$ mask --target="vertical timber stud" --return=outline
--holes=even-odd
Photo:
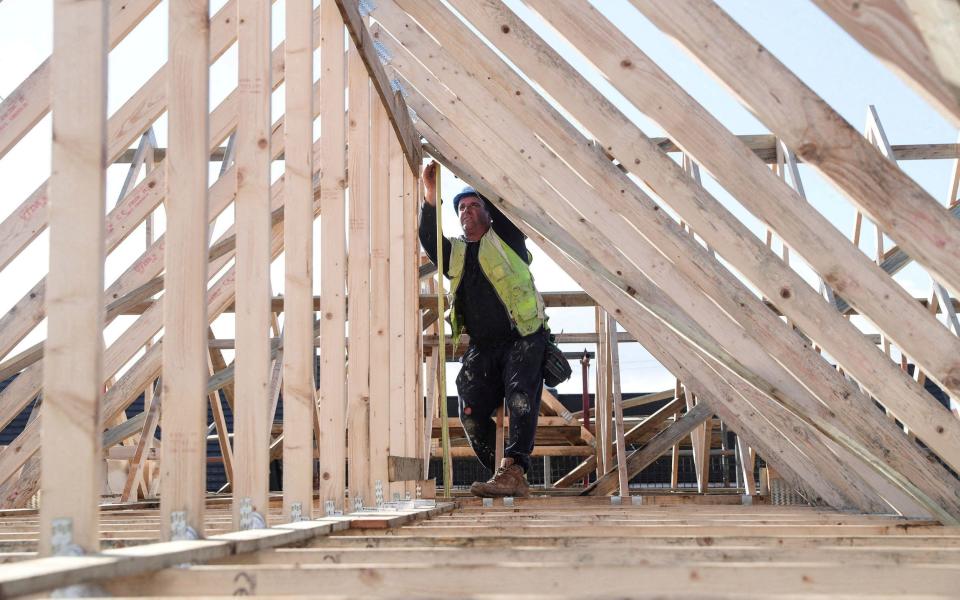
[[[389,248],[390,264],[389,284],[391,293],[390,312],[390,433],[390,456],[405,456],[405,436],[407,428],[405,406],[407,396],[406,367],[405,318],[406,314],[404,264],[406,257],[404,240],[405,208],[403,201],[403,172],[405,168],[402,151],[395,135],[390,135],[388,144],[389,152],[389,181],[388,202],[390,217],[390,244]],[[401,481],[390,483],[390,493],[404,494],[405,484]]]
[[[377,366],[370,373],[370,467],[372,480],[386,486],[388,481],[388,466],[390,415],[390,311],[391,304],[389,246],[390,239],[389,182],[389,160],[388,139],[393,135],[385,108],[378,99],[371,103],[371,281],[370,364]]]
[[[107,3],[56,0],[54,10],[54,42],[51,91],[52,103],[52,169],[50,199],[50,266],[47,294],[48,336],[45,344],[41,476],[44,501],[41,506],[40,555],[50,555],[63,550],[54,547],[53,528],[72,530],[71,542],[86,552],[99,551],[98,505],[101,481],[101,433],[99,409],[102,382],[105,177],[107,70]]]
[[[404,456],[414,458],[419,456],[418,446],[420,423],[423,417],[423,401],[420,383],[420,372],[421,336],[419,298],[419,243],[417,237],[417,177],[407,164],[403,164],[403,207],[404,259],[402,264],[404,275],[404,337],[407,347],[404,357],[405,365],[405,418],[406,424]],[[406,491],[412,496],[415,494],[416,480],[405,480]]]
[[[626,457],[626,446],[624,430],[623,400],[621,391],[619,349],[617,323],[613,315],[607,313],[607,325],[610,339],[611,371],[611,387],[613,402],[615,443],[619,485],[619,494],[624,497],[629,496],[629,478],[627,474]]]
[[[207,0],[183,0],[170,2],[169,17],[168,135],[167,178],[165,264],[177,266],[167,270],[164,280],[165,288],[162,393],[164,408],[161,413],[163,437],[161,449],[161,538],[168,541],[177,535],[170,527],[173,513],[185,513],[186,524],[201,536],[203,532],[206,482],[206,434],[208,359],[207,327],[208,163],[208,130],[209,74],[207,62],[196,59],[207,55],[209,44],[209,13]]]
[[[352,38],[349,42],[348,67],[348,95],[349,101],[348,126],[349,242],[348,279],[349,356],[347,384],[348,477],[348,486],[352,505],[359,497],[367,504],[374,502],[374,485],[370,473],[370,276],[370,92],[367,70]]]
[[[437,326],[438,340],[437,382],[436,389],[437,401],[439,405],[441,429],[442,471],[444,498],[450,498],[452,494],[452,461],[450,455],[450,445],[448,415],[446,372],[446,345],[445,304],[446,296],[443,278],[445,271],[443,256],[442,205],[442,195],[438,193],[437,203],[436,234],[437,246],[436,250],[437,262],[437,286],[438,314]],[[436,169],[435,181],[439,187],[441,180],[441,168],[438,162]],[[427,423],[432,423],[433,412],[426,414]],[[429,452],[424,459],[430,461]]]
[[[283,514],[293,520],[296,513],[307,520],[312,517],[313,495],[313,417],[316,405],[313,366],[313,224],[314,220],[313,199],[313,3],[309,0],[292,0],[286,4],[285,75],[285,159],[284,184],[285,204],[284,243],[285,254],[283,388],[284,409],[283,414],[283,487],[284,491]]]
[[[236,154],[237,188],[235,221],[237,234],[236,281],[236,391],[234,451],[235,455],[233,523],[240,530],[262,525],[251,513],[267,514],[269,485],[268,476],[269,439],[270,303],[270,134],[271,0],[240,0],[238,12],[239,74],[239,118],[236,136]]]
[[[320,502],[333,501],[338,510],[343,506],[345,492],[345,408],[346,396],[345,373],[345,268],[346,252],[344,187],[345,183],[345,106],[344,23],[334,0],[321,0],[321,94],[321,234],[322,238],[321,269],[321,292],[320,439]]]

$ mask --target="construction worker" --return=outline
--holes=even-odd
[[[450,318],[455,349],[462,331],[469,333],[469,346],[461,359],[462,365],[457,381],[460,419],[468,440],[480,462],[495,474],[489,481],[472,483],[471,493],[483,497],[528,495],[526,475],[534,446],[543,380],[543,364],[548,335],[543,301],[535,286],[528,265],[531,259],[526,247],[524,234],[488,200],[469,186],[453,198],[453,206],[459,217],[464,236],[443,239],[444,273],[451,282],[452,304]],[[419,239],[430,258],[436,264],[436,220],[437,216],[436,163],[432,161],[423,170],[425,197],[420,212]],[[509,435],[501,464],[495,465],[496,424],[493,416],[505,399],[509,412]]]

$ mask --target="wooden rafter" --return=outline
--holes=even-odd
[[[27,133],[49,112],[51,104],[50,74],[51,70],[51,58],[46,58],[13,92],[6,96],[0,105],[0,159]],[[159,4],[160,0],[112,0],[109,4],[109,48],[112,49],[118,44]]]
[[[373,42],[361,16],[358,0],[335,0],[341,16],[360,55],[369,72],[371,81],[388,113],[390,122],[410,167],[415,172],[419,172],[422,159],[419,141],[401,92],[394,90],[377,55]]]
[[[795,75],[767,51],[757,52],[764,47],[713,2],[694,2],[690,0],[668,3],[632,0],[633,4],[656,25],[682,44],[715,75],[734,90],[745,104],[800,156],[839,188],[917,261],[928,269],[956,295],[960,291],[960,224],[920,186],[892,164]],[[793,117],[798,114],[806,115],[802,122]],[[774,94],[781,102],[769,102]]]
[[[784,330],[783,324],[775,319],[770,319],[763,310],[753,312],[756,317],[763,317],[771,329],[769,334],[764,336],[764,345],[769,346],[771,342],[784,342],[781,347],[786,356],[799,357],[805,369],[814,369],[819,375],[804,378],[815,385],[837,386],[834,391],[823,390],[822,397],[830,399],[840,398],[852,402],[856,399],[865,409],[869,404],[865,397],[847,383],[842,381],[832,369],[809,349],[801,351],[803,347],[800,343],[786,343],[793,334]],[[461,120],[457,123],[470,128],[463,134],[484,140],[484,135],[475,125],[482,123],[496,123],[509,120],[511,116],[501,113],[483,113],[498,104],[492,101],[484,102],[477,101],[476,105],[480,110],[475,117]],[[949,478],[945,473],[914,478],[928,490],[932,497],[938,498],[949,504],[951,496]],[[859,444],[876,447],[876,433],[870,428],[861,427],[862,410],[851,408],[844,413],[848,416],[843,429],[851,425],[857,427]],[[911,449],[906,440],[900,440],[903,434],[888,427],[887,437],[891,443],[899,443],[904,448],[912,469],[929,470],[930,466],[917,449]],[[615,280],[620,276],[609,273],[613,268],[623,274],[631,272],[626,264],[622,267],[615,255],[607,254],[602,263],[591,262],[590,267],[602,272],[607,271]],[[418,20],[422,23],[428,23],[444,16],[445,11],[441,9],[429,11],[420,2],[407,7],[416,12]],[[415,43],[430,44],[423,41],[417,42],[410,37],[416,30],[415,26],[401,27],[396,30],[403,39],[404,47],[409,49],[418,48]],[[838,415],[832,411],[824,412],[821,404],[815,401],[806,403],[806,410],[818,413],[817,423],[824,419],[836,419]],[[378,19],[386,24],[395,25],[395,13],[386,14],[390,7],[390,3],[384,3],[377,9]],[[435,70],[451,74],[445,81],[448,87],[455,84],[457,73],[464,73],[465,69],[458,69],[452,66],[442,67],[434,66]],[[447,19],[433,29],[439,37],[452,36],[456,29]],[[417,51],[419,55],[437,62],[443,53],[430,46]],[[482,97],[487,92],[475,87],[468,93],[462,88],[458,96],[466,101]],[[474,70],[485,55],[478,49],[472,46],[470,60]],[[784,401],[798,402],[809,397],[805,391],[781,396]],[[516,177],[530,190],[529,195],[553,193],[541,191],[534,193],[530,187],[533,175],[524,175]],[[522,133],[525,126],[517,122],[510,126],[505,126],[514,138]],[[550,142],[554,148],[578,148],[581,144],[573,142]],[[564,189],[570,199],[568,190],[576,189],[577,182],[568,179],[556,187]],[[596,248],[608,243],[609,232],[606,236],[589,237]],[[410,101],[414,104],[420,114],[424,114],[431,109],[422,103],[417,103],[415,95],[411,95]],[[724,292],[713,296],[719,301],[726,301],[738,295],[730,292]],[[721,280],[738,286],[730,280],[730,274],[721,268],[716,271]],[[401,67],[402,55],[398,46],[392,46],[398,52],[391,61],[394,66]],[[696,270],[712,263],[708,254],[697,261]],[[501,102],[508,105],[516,95],[511,91],[501,96]],[[632,288],[635,294],[643,289],[639,283],[623,284],[623,289]],[[551,232],[550,238],[561,244],[566,233]],[[525,113],[530,122],[538,122],[539,115],[532,110]],[[762,359],[767,351],[762,349],[759,353],[754,351],[745,356]],[[454,106],[451,102],[437,98],[432,99],[435,105]],[[712,327],[722,324],[722,319],[710,319],[705,324]],[[684,251],[703,254],[703,250],[698,246],[691,248],[687,246]],[[552,216],[556,219],[563,204],[555,204],[556,208],[551,209]],[[785,390],[790,380],[781,378],[777,381],[780,388]],[[740,297],[745,299],[737,302],[756,301],[754,297],[739,293]],[[539,135],[543,135],[549,131],[548,125],[538,126]],[[832,432],[849,442],[848,434],[842,434],[842,429]],[[581,222],[575,220],[567,227],[572,228],[584,227]],[[739,334],[722,336],[724,340],[736,340]],[[529,91],[516,98],[529,98],[533,93]],[[754,321],[750,324],[756,334],[756,328],[761,321]],[[528,145],[527,150],[534,156],[537,149]],[[693,298],[697,294],[687,293],[678,297]],[[743,307],[731,306],[730,310],[734,312],[741,311]],[[701,313],[697,313],[701,318],[710,309],[706,306]],[[415,82],[421,85],[429,85],[424,78]],[[878,456],[886,456],[885,450],[881,447],[878,452]],[[515,164],[504,165],[505,169],[518,168]],[[631,244],[630,250],[637,251],[639,244]],[[629,182],[623,182],[620,189],[628,189]],[[677,312],[669,313],[676,324]],[[523,89],[514,82],[511,90]],[[631,209],[625,207],[623,212],[629,214]],[[650,259],[640,261],[644,264],[649,264]],[[881,421],[877,419],[877,426],[882,427]],[[696,275],[697,270],[688,271]],[[415,73],[411,66],[410,75]],[[388,39],[383,42],[389,46]],[[470,10],[465,5],[463,10]],[[569,153],[566,158],[571,160]],[[447,46],[453,48],[456,44]]]
[[[766,284],[767,291],[786,307],[792,304],[790,314],[804,325],[814,329],[821,326],[804,315],[815,311],[834,324],[820,336],[830,341],[830,351],[836,356],[845,356],[843,347],[837,343],[841,336],[859,353],[850,359],[851,369],[860,370],[867,363],[873,367],[869,373],[863,372],[868,381],[877,381],[878,373],[898,383],[897,391],[906,388],[914,399],[902,408],[918,411],[912,420],[929,425],[927,438],[935,439],[943,437],[938,431],[940,408],[923,390],[916,386],[869,344],[865,344],[861,334],[845,322],[796,275],[776,259],[756,263],[755,254],[767,252],[766,248],[736,220],[715,211],[708,217],[695,222],[714,247],[732,250],[726,254],[742,272],[750,274],[755,283]],[[897,470],[905,469],[927,471],[928,463],[918,450],[892,428],[884,427],[878,416],[869,412],[869,400],[841,378],[811,351],[791,339],[794,335],[763,310],[754,311],[748,321],[737,315],[744,315],[743,302],[756,302],[729,285],[725,290],[711,295],[732,315],[736,316],[748,332],[769,331],[762,337],[764,346],[784,365],[803,365],[802,370],[794,373],[817,372],[816,377],[801,376],[834,411],[824,413],[819,402],[807,403],[804,409],[818,413],[817,422],[842,417],[842,428],[857,431],[857,440],[882,457],[893,444],[903,448],[903,456],[912,458],[893,466]],[[494,37],[515,63],[524,65],[531,71],[535,55],[546,61],[536,72],[542,73],[541,82],[558,97],[566,99],[584,97],[590,100],[588,109],[571,111],[594,130],[610,134],[604,138],[612,142],[625,133],[632,143],[643,136],[624,119],[603,126],[602,119],[620,113],[595,95],[587,95],[590,87],[543,44],[536,45],[537,54],[522,54],[517,47],[521,43],[532,44],[538,39],[523,23],[516,20],[502,21],[512,16],[498,3],[491,2],[478,4],[456,2],[461,11],[470,16],[476,26]],[[624,161],[634,168],[643,168],[652,161],[661,168],[638,171],[638,176],[657,177],[655,189],[673,192],[666,199],[682,199],[686,193],[698,198],[692,204],[700,208],[717,205],[704,190],[693,185],[673,163],[649,152],[637,161]],[[934,476],[941,482],[935,496],[945,500],[951,497],[949,479],[944,472]],[[689,273],[695,276],[698,270],[714,264],[707,253],[692,246],[687,252],[699,252],[702,258]],[[589,8],[578,12],[578,27],[582,30],[597,22]],[[552,7],[548,14],[554,20],[573,13],[565,5]],[[713,235],[725,222],[738,225],[727,237]],[[892,389],[876,394],[892,403],[899,397]],[[615,32],[606,30],[594,37],[622,41]],[[740,243],[755,241],[749,254],[744,254]],[[796,295],[806,295],[802,310],[793,300]],[[796,403],[806,398],[801,394],[790,394],[790,401]],[[883,443],[876,443],[880,427],[886,432]],[[922,482],[930,478],[930,474],[917,475],[910,478]],[[713,282],[724,282],[724,270],[714,271],[721,276]],[[960,424],[949,420],[943,426],[952,428]],[[865,414],[872,421],[867,428],[862,421]],[[671,169],[675,172],[670,179],[661,176]],[[500,20],[480,18],[495,13]],[[852,405],[840,410],[838,400]],[[773,272],[780,274],[781,280],[770,280]],[[956,343],[956,339],[948,335],[945,343]],[[566,93],[560,95],[558,86],[561,82]],[[688,217],[696,217],[696,212],[684,212]],[[783,298],[782,289],[788,289],[788,298]],[[910,421],[902,410],[897,415]],[[936,335],[941,335],[939,330],[928,327]],[[894,288],[902,292],[902,288],[891,282]],[[503,34],[504,27],[514,34]],[[661,97],[660,102],[667,106],[667,100]],[[560,26],[562,31],[574,28]],[[551,65],[551,70],[544,69],[545,64]],[[640,60],[632,53],[631,60]],[[596,110],[598,104],[605,109]],[[761,168],[769,176],[769,170]]]
[[[906,3],[899,0],[814,0],[815,4],[922,95],[956,126],[960,126],[960,99],[945,81],[939,72],[922,33],[914,22]]]
[[[55,1],[54,54],[0,105],[0,159],[51,110],[53,174],[0,222],[0,270],[19,257],[49,225],[50,270],[0,320],[0,376],[15,376],[0,393],[0,429],[34,405],[25,427],[0,453],[1,506],[41,507],[0,512],[7,561],[20,561],[28,552],[85,554],[0,567],[0,595],[35,594],[94,580],[110,593],[302,593],[326,574],[324,592],[349,596],[422,592],[424,567],[439,575],[431,592],[455,593],[466,575],[483,578],[491,593],[533,591],[559,583],[559,597],[595,592],[598,579],[623,596],[658,569],[651,593],[743,595],[745,580],[768,592],[867,595],[892,591],[947,595],[956,587],[953,548],[960,517],[960,424],[920,387],[926,374],[951,396],[960,396],[960,326],[951,292],[960,291],[959,163],[954,164],[946,206],[940,206],[895,166],[895,158],[959,158],[960,144],[890,145],[872,107],[863,137],[709,0],[631,1],[717,74],[774,133],[739,137],[727,130],[586,0],[522,0],[670,137],[648,136],[500,0],[287,0],[286,40],[271,47],[272,0],[229,0],[214,15],[204,0],[170,1],[169,60],[112,114],[107,112],[106,65],[109,52],[158,5],[158,0]],[[413,494],[436,497],[427,458],[443,458],[446,481],[452,460],[472,457],[462,424],[433,412],[446,395],[431,379],[447,369],[436,335],[445,313],[416,236],[422,139],[428,152],[490,200],[584,292],[546,294],[550,307],[595,306],[596,331],[560,333],[559,342],[596,343],[595,430],[545,390],[534,457],[577,457],[578,464],[549,495],[567,495],[583,481],[582,496],[424,506]],[[958,124],[958,6],[955,0],[815,0],[869,49],[900,71],[951,121]],[[806,162],[842,189],[878,227],[875,265],[804,200],[797,163]],[[675,389],[625,401],[620,393],[619,347],[637,342],[677,380]],[[209,68],[238,40],[238,85],[210,112]],[[943,285],[917,303],[891,275],[913,259]],[[232,498],[205,498],[207,444],[219,444]],[[664,495],[629,481],[656,460],[672,456],[672,490]],[[765,224],[767,245],[713,196],[717,183]],[[130,158],[117,204],[104,214],[104,182],[112,163]],[[103,282],[104,262],[120,260],[120,245],[138,255],[113,282]],[[693,455],[697,493],[680,492],[679,457]],[[354,531],[327,541],[314,539],[342,529],[387,529],[432,516],[442,519],[395,532]],[[268,462],[284,459],[284,495],[269,494]],[[820,277],[827,302],[794,271],[802,257]],[[156,151],[153,124],[168,114],[169,153]],[[515,551],[517,537],[528,538],[547,568]],[[123,478],[122,509],[97,507]],[[269,98],[284,83],[285,112],[272,121]],[[48,340],[12,354],[47,319]],[[623,411],[662,400],[667,405],[646,419]],[[275,296],[269,278],[283,255],[286,282]],[[748,507],[768,502],[806,502],[816,509]],[[869,336],[845,318],[855,313],[877,325]],[[648,546],[680,546],[698,543],[639,560]],[[318,251],[320,296],[312,288],[314,250]],[[737,453],[738,484],[729,486],[729,460]],[[126,413],[142,393],[145,408],[129,419]],[[501,566],[526,561],[522,578]],[[146,239],[123,244],[142,223]],[[165,236],[153,235],[162,204]],[[831,539],[842,537],[854,550],[841,553]],[[337,516],[287,525],[324,511]],[[99,551],[159,539],[162,544]],[[898,244],[885,253],[882,230]],[[720,460],[724,482],[709,479]],[[167,568],[217,559],[213,566]],[[276,422],[283,387],[284,423]]]
[[[957,124],[956,111],[960,105],[960,44],[957,39],[960,35],[960,5],[953,0],[903,0],[929,51],[930,56],[944,84],[953,97],[954,124]]]
[[[630,74],[610,78],[644,108],[684,105],[685,111],[660,111],[670,129],[683,134],[683,140],[695,146],[705,165],[763,218],[772,220],[795,248],[810,249],[804,257],[822,267],[821,274],[850,270],[848,291],[866,299],[882,330],[899,331],[899,339],[916,340],[916,351],[925,355],[925,362],[940,364],[942,377],[947,378],[954,360],[935,350],[931,337],[946,345],[958,345],[956,337],[936,326],[901,286],[880,272],[792,190],[756,161],[730,159],[739,156],[750,159],[749,152],[727,144],[733,136],[689,97],[594,9],[585,8],[577,13],[575,27],[570,19],[575,14],[564,5],[550,11],[549,18],[560,30],[574,36],[589,31],[597,42],[584,50],[609,69],[623,69],[611,59],[627,51],[632,68],[649,74],[646,85],[632,85]],[[638,156],[637,160],[625,160],[638,175],[645,178],[731,262],[790,316],[807,334],[820,341],[827,350],[883,402],[900,407],[895,412],[903,419],[930,424],[925,437],[939,439],[940,408],[920,386],[916,386],[818,295],[700,187],[691,185],[672,164],[636,144],[643,135],[615,110],[573,110],[576,115],[627,156]],[[577,74],[561,64],[554,69],[563,74],[565,89],[592,90]],[[832,406],[845,395],[838,387],[835,392],[823,391],[818,395]],[[501,46],[509,52],[520,38],[530,44],[530,34],[503,40]],[[782,334],[768,336],[766,344],[795,343]],[[861,408],[846,409],[846,423],[858,422]],[[869,444],[876,434],[871,430],[860,430],[860,443]],[[542,83],[553,91],[560,80],[545,73]],[[703,135],[708,123],[725,151],[717,151],[718,143]],[[680,113],[697,115],[695,132],[686,118],[677,118]],[[862,408],[870,404],[861,394],[850,395]],[[816,363],[823,376],[837,382],[837,377]],[[755,174],[755,185],[744,185],[746,173]],[[915,456],[917,465],[924,462],[915,448],[904,452]],[[922,322],[925,342],[914,332]],[[511,58],[526,65],[517,52],[510,52]],[[920,321],[902,318],[903,314],[919,315]],[[756,201],[761,193],[768,194],[766,202]],[[735,306],[725,303],[731,314],[737,314]],[[543,45],[536,46],[544,55],[550,56]],[[660,89],[670,90],[672,94],[655,94]],[[662,176],[672,168],[674,175],[669,178]],[[888,443],[904,443],[893,436]],[[526,27],[513,20],[509,26]],[[883,444],[873,449],[882,455]],[[882,304],[896,301],[896,308]],[[948,420],[946,427],[960,426]],[[583,47],[581,36],[575,41]],[[912,400],[904,400],[905,391]],[[905,412],[917,410],[911,417]]]
[[[629,296],[605,279],[601,282],[593,280],[584,269],[565,256],[578,257],[577,242],[568,241],[562,231],[528,211],[508,201],[510,211],[543,227],[544,234],[534,238],[560,264],[570,272],[582,274],[577,280],[589,293],[609,306],[618,306],[616,313],[630,330],[639,335],[636,319],[643,318],[648,327],[656,327],[659,336],[674,335],[647,311],[637,309],[633,299],[622,306],[616,298]],[[775,430],[764,430],[757,419],[755,409],[740,412],[745,418],[752,419],[750,430],[757,431],[771,441],[763,448],[779,447],[785,458],[789,456],[788,464],[795,464],[798,468],[805,467],[804,478],[813,482],[825,499],[836,506],[852,506],[849,496],[836,490],[842,489],[843,471],[819,460],[813,468],[811,459],[802,458],[792,445],[780,443],[782,436]],[[485,173],[496,174],[500,168],[478,151],[469,151],[471,144],[463,131],[449,132],[450,126],[441,118],[435,118],[426,105],[417,104],[422,121],[421,130],[427,138],[438,143],[442,138],[426,129],[429,123],[448,130],[446,137],[458,140],[456,151],[449,150],[450,155],[461,156],[466,152],[467,160]],[[490,189],[489,197],[502,202],[506,198],[536,198],[518,187],[503,188],[504,183],[514,180],[499,174],[496,178],[499,194]],[[709,397],[716,391],[723,394],[727,388],[710,370],[702,371],[701,377],[709,377],[710,384],[697,387],[701,396]],[[644,345],[672,370],[685,369],[678,361],[666,361],[653,337],[647,334],[643,339]],[[509,154],[505,148],[498,148],[489,140],[484,147],[498,157]],[[487,187],[487,180],[477,175],[466,177],[484,191]],[[553,245],[560,239],[564,240],[562,247],[565,254],[552,252]],[[734,423],[740,423],[732,412],[724,410],[724,419]],[[686,347],[675,350],[680,355],[688,355],[692,349]],[[824,473],[833,473],[833,482],[823,480]],[[509,165],[518,162],[507,159],[503,162]],[[877,506],[865,497],[866,505]],[[547,204],[555,206],[559,198]],[[736,404],[737,400],[729,399],[730,404]],[[535,231],[526,229],[529,236]],[[743,390],[754,390],[747,385]],[[772,451],[769,456],[780,456]],[[417,97],[411,94],[411,102]]]

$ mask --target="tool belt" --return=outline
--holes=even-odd
[[[548,387],[555,387],[570,378],[572,374],[572,370],[567,359],[555,341],[555,336],[551,333],[546,342],[544,356],[543,370],[544,384]]]

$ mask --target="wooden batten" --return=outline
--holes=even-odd
[[[321,210],[321,322],[320,379],[318,383],[320,392],[320,480],[319,493],[322,501],[332,501],[339,510],[343,508],[346,485],[345,410],[346,398],[345,363],[345,294],[346,278],[345,187],[346,183],[345,146],[346,141],[344,92],[346,81],[343,22],[334,0],[322,0],[321,9],[321,123],[322,135],[320,192]]]
[[[292,2],[286,7],[285,72],[285,124],[284,185],[286,200],[284,210],[284,262],[285,268],[284,291],[283,416],[283,464],[284,514],[293,517],[296,512],[306,519],[312,517],[314,446],[313,422],[316,409],[316,388],[314,379],[313,244],[314,211],[313,206],[313,127],[316,103],[313,92],[313,21],[311,3]]]
[[[910,16],[929,51],[930,57],[945,86],[953,97],[952,113],[954,124],[958,122],[957,113],[960,108],[960,62],[958,56],[960,49],[957,39],[960,34],[960,6],[947,0],[935,0],[928,2],[922,2],[918,0],[906,0],[905,7],[909,9]],[[909,23],[911,18],[905,18]]]
[[[415,482],[422,479],[423,467],[423,463],[421,459],[412,457],[388,456],[388,470],[390,482],[402,482],[411,481]]]
[[[403,293],[403,337],[406,347],[403,355],[405,388],[404,407],[406,431],[404,437],[404,456],[422,458],[422,449],[419,442],[425,427],[421,367],[422,363],[421,326],[419,306],[419,289],[418,264],[420,252],[417,232],[419,200],[418,176],[404,164],[402,171],[402,195],[404,250],[402,261],[404,282]],[[413,497],[416,485],[415,480],[423,478],[419,475],[405,482],[405,491]]]
[[[375,367],[370,369],[370,476],[375,485],[379,481],[385,494],[388,490],[388,458],[392,428],[391,411],[391,376],[393,372],[391,346],[391,306],[396,294],[391,286],[391,213],[389,168],[390,164],[389,140],[391,131],[386,109],[379,101],[371,101],[371,147],[370,284],[371,291],[370,312],[370,364]]]
[[[103,339],[104,222],[107,78],[107,17],[105,3],[77,3],[61,0],[54,4],[54,28],[51,87],[53,121],[50,229],[50,274],[47,298],[48,314],[42,417],[43,452],[41,458],[41,484],[45,498],[41,510],[41,555],[62,554],[71,551],[62,546],[64,535],[84,552],[99,551],[98,504],[101,483],[100,438],[100,401],[103,367]]]
[[[235,220],[237,232],[236,283],[237,287],[236,306],[236,390],[234,454],[235,466],[233,515],[235,528],[253,527],[250,515],[241,516],[248,511],[263,513],[267,510],[268,494],[270,348],[268,338],[270,323],[270,285],[269,276],[270,254],[270,64],[270,0],[242,0],[239,5],[239,94],[238,101],[239,117],[236,138],[237,195]]]
[[[173,513],[185,512],[186,524],[203,536],[206,484],[206,435],[208,359],[206,314],[208,225],[208,173],[207,160],[209,73],[207,64],[191,57],[207,55],[209,43],[209,9],[205,2],[179,2],[170,5],[170,78],[168,82],[169,116],[168,136],[171,152],[167,160],[167,178],[165,263],[179,267],[169,271],[164,279],[166,297],[178,301],[168,302],[163,314],[164,323],[163,366],[161,397],[164,404],[160,426],[164,434],[161,467],[161,517],[166,526],[162,528],[166,540],[175,535],[170,529]]]
[[[347,376],[348,488],[352,503],[357,497],[362,498],[365,505],[373,505],[375,497],[375,485],[371,475],[370,403],[371,353],[371,241],[370,102],[371,97],[369,79],[366,68],[355,45],[351,39],[348,57],[348,92],[349,102],[347,131],[349,187],[349,255],[347,279],[349,300],[349,356]]]
[[[407,406],[410,399],[407,376],[409,345],[406,340],[407,324],[406,306],[407,298],[406,288],[407,280],[403,262],[408,252],[407,237],[404,226],[407,221],[403,184],[405,166],[399,142],[391,135],[388,142],[389,153],[389,182],[386,208],[389,214],[389,283],[391,300],[389,306],[389,340],[390,362],[389,375],[390,387],[389,404],[390,410],[389,451],[391,455],[406,456],[409,412]],[[407,488],[403,482],[390,482],[390,493],[403,495]]]

